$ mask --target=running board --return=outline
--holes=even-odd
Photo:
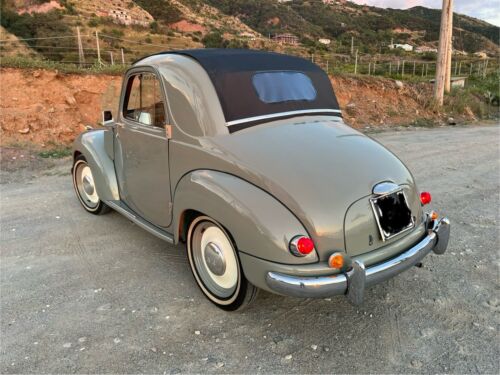
[[[161,239],[170,243],[174,245],[174,239],[172,235],[164,230],[159,228],[140,217],[135,213],[121,201],[106,201],[105,203],[111,208],[124,216],[145,230]]]

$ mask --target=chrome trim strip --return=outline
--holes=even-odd
[[[269,119],[277,118],[287,116],[304,114],[305,115],[317,113],[330,113],[341,114],[341,110],[325,109],[314,109],[312,110],[301,110],[284,112],[266,115],[252,117],[236,120],[230,121],[226,123],[226,126],[229,126],[241,124],[249,122],[258,121]]]
[[[173,236],[166,232],[156,227],[145,220],[138,216],[129,209],[123,206],[120,201],[106,201],[105,203],[110,207],[130,220],[145,230],[163,240],[173,244],[174,240]]]
[[[402,189],[402,187],[392,182],[386,181],[384,182],[379,183],[373,187],[372,192],[375,195],[379,196],[388,195],[396,192]]]
[[[450,231],[450,222],[446,217],[434,224],[428,235],[421,241],[400,255],[374,266],[365,269],[363,264],[359,261],[354,261],[354,267],[345,274],[339,274],[330,276],[312,277],[298,277],[269,271],[266,275],[266,282],[270,289],[280,294],[304,298],[323,298],[347,293],[349,301],[355,304],[360,304],[363,298],[364,290],[369,287],[389,279],[419,263],[429,252],[436,249],[436,253],[442,254],[446,249]],[[440,242],[444,250],[438,247]]]

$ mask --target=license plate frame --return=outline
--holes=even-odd
[[[372,209],[382,241],[384,242],[393,238],[399,236],[408,231],[414,228],[416,220],[412,214],[410,206],[409,207],[407,196],[402,188],[395,191],[385,194],[370,198],[370,202]],[[393,233],[387,232],[383,227],[381,223],[381,218],[383,214],[382,210],[378,203],[381,200],[391,196],[397,196],[403,201],[404,205],[409,212],[409,217],[410,219],[408,224],[404,225],[402,229],[397,232]]]

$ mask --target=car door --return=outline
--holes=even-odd
[[[131,70],[126,77],[115,134],[115,163],[121,198],[126,205],[143,218],[155,225],[166,228],[170,223],[171,217],[171,197],[169,171],[169,145],[167,133],[166,103],[162,83],[154,69]]]

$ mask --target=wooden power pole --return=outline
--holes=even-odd
[[[85,62],[84,52],[82,44],[81,36],[79,27],[77,27],[77,35],[78,43],[79,61],[79,62],[81,68]]]
[[[440,33],[438,52],[436,68],[436,73],[434,91],[434,97],[439,106],[443,105],[444,93],[447,81],[449,82],[451,71],[451,49],[452,27],[452,19],[453,15],[452,6],[452,0],[443,0]]]
[[[445,88],[445,93],[449,93],[451,89],[451,82],[452,62],[453,40],[453,9],[452,11],[453,5],[453,0],[450,0],[450,12],[448,28],[448,34],[447,39],[448,37],[447,63],[446,67]]]

